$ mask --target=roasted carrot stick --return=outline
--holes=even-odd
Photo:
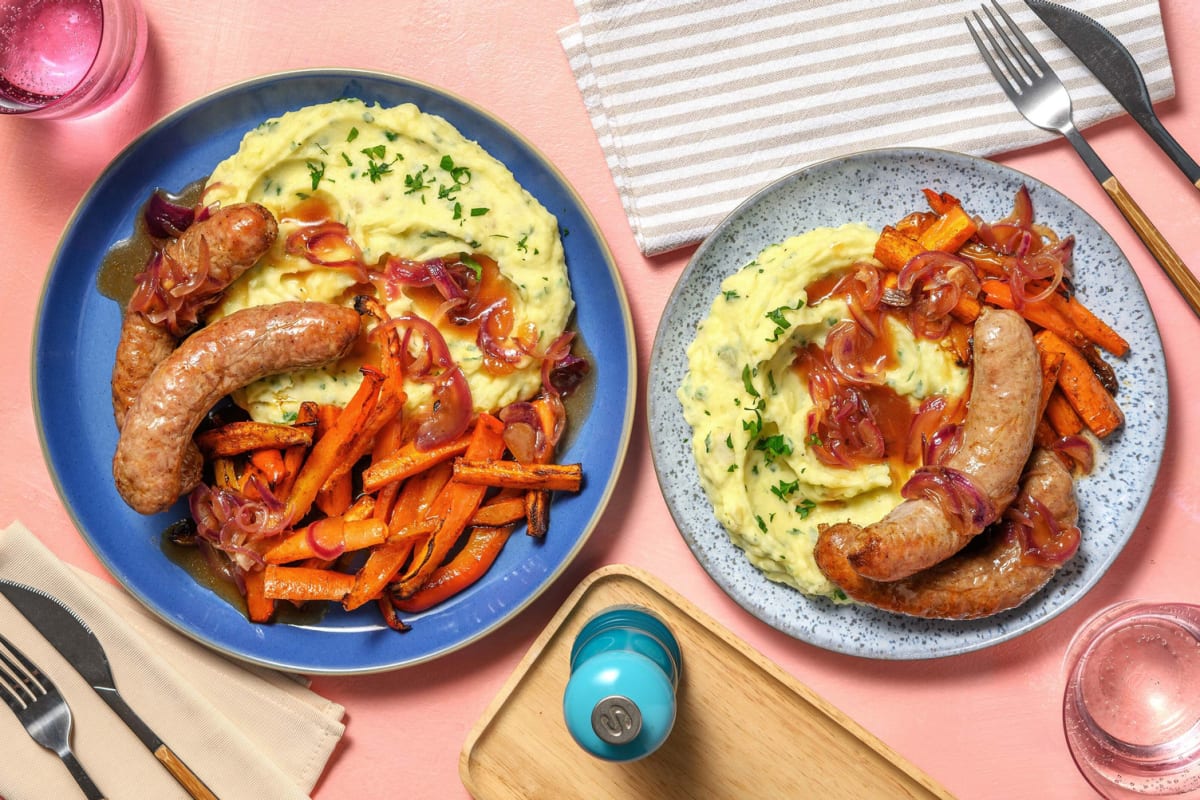
[[[343,605],[349,612],[373,599],[379,597],[384,588],[396,575],[419,543],[436,532],[442,521],[434,518],[425,518],[414,522],[390,535],[385,542],[374,548],[363,565],[356,574],[352,588],[343,600]]]
[[[943,192],[939,193],[929,188],[924,188],[922,191],[932,211],[939,215],[943,215],[947,213],[951,207],[961,205],[959,199],[949,193]]]
[[[417,450],[414,442],[407,442],[393,453],[368,467],[363,474],[363,483],[364,491],[373,492],[393,482],[401,480],[425,470],[435,464],[465,453],[470,440],[470,432],[457,439],[426,451]]]
[[[479,506],[487,490],[487,486],[465,483],[452,477],[435,499],[428,515],[443,518],[443,523],[433,540],[433,546],[429,556],[414,573],[405,577],[394,590],[399,598],[411,596],[428,578],[434,569],[440,566],[461,535],[467,524]],[[505,448],[502,436],[504,424],[491,414],[479,414],[465,457],[473,461],[485,461],[500,458]]]
[[[303,518],[309,511],[318,493],[340,462],[349,456],[355,444],[354,437],[364,424],[370,408],[374,405],[383,377],[378,371],[363,367],[363,382],[354,396],[326,434],[318,438],[295,481],[287,501],[287,518],[294,522]]]
[[[264,570],[256,570],[243,573],[242,577],[247,607],[247,616],[251,621],[261,623],[269,622],[275,611],[275,601],[266,597],[264,593]]]
[[[399,610],[411,613],[423,611],[440,603],[461,592],[478,581],[492,566],[514,529],[513,524],[500,527],[479,527],[473,528],[466,543],[454,558],[432,572],[428,580],[411,597],[395,600],[393,604]]]
[[[375,546],[384,542],[388,536],[387,526],[383,521],[371,518],[346,522],[341,526],[341,542],[326,541],[322,543],[329,549],[339,549],[347,551],[355,551]],[[313,545],[313,534],[311,524],[282,538],[262,553],[263,560],[270,564],[286,564],[312,557],[317,555]],[[326,518],[319,523],[323,524],[334,518]]]
[[[310,428],[287,425],[264,423],[246,420],[233,422],[204,432],[195,437],[196,444],[206,457],[231,456],[262,449],[275,449],[295,445],[310,445],[313,438],[313,432]]]
[[[1054,431],[1059,436],[1073,436],[1079,434],[1085,426],[1083,421],[1073,407],[1060,390],[1056,388],[1049,397],[1045,410],[1045,417]]]
[[[898,271],[913,258],[926,250],[917,241],[906,236],[890,226],[884,226],[876,243],[873,255],[880,262],[890,270]]]
[[[918,237],[918,243],[923,250],[935,250],[954,253],[976,233],[978,227],[973,218],[964,211],[958,203],[947,207],[944,213]]]
[[[1035,335],[1035,339],[1043,350],[1063,352],[1064,358],[1059,373],[1058,384],[1064,395],[1087,427],[1099,438],[1104,438],[1123,424],[1124,420],[1123,412],[1095,374],[1090,364],[1080,351],[1052,332],[1044,330]]]
[[[1128,342],[1075,297],[1068,298],[1055,294],[1047,301],[1076,327],[1075,328],[1089,341],[1118,357],[1122,357],[1130,351]]]
[[[507,497],[482,505],[472,518],[469,524],[493,527],[510,523],[521,519],[526,513],[526,500],[525,493],[518,495]]]
[[[1039,348],[1039,358],[1041,377],[1041,390],[1037,415],[1040,419],[1044,414],[1051,395],[1056,386],[1064,357],[1062,353],[1054,351],[1046,351]]]
[[[1017,311],[1022,317],[1040,327],[1051,331],[1070,343],[1082,336],[1075,328],[1070,321],[1046,301],[1026,302],[1018,309],[1012,294],[1012,290],[1007,282],[996,280],[985,280],[982,284],[984,294],[988,302],[996,306]]]
[[[504,488],[537,489],[556,491],[579,491],[582,481],[582,472],[580,464],[523,464],[517,461],[494,459],[473,459],[466,456],[454,460],[454,479],[462,483]]]
[[[354,581],[353,575],[326,569],[315,569],[300,567],[288,567],[270,564],[264,570],[264,596],[269,599],[299,601],[319,600],[340,601],[352,588]]]

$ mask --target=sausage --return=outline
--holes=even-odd
[[[163,327],[152,322],[141,312],[128,310],[124,317],[111,380],[113,411],[118,430],[122,429],[126,414],[145,382],[156,366],[168,357],[178,345],[178,339]]]
[[[208,410],[228,393],[269,375],[318,366],[343,356],[352,346],[359,332],[359,317],[353,309],[326,303],[290,301],[243,309],[206,326],[188,338],[155,369],[128,410],[113,460],[113,473],[117,489],[130,506],[141,513],[152,514],[169,508],[177,498],[193,489],[201,481],[201,466],[191,438]]]
[[[195,308],[210,304],[235,280],[268,251],[277,236],[278,226],[270,211],[259,204],[243,203],[217,209],[208,217],[192,225],[178,237],[163,246],[162,258],[174,261],[185,277],[196,278],[204,268],[207,275],[203,282],[187,295],[187,302]],[[157,365],[178,346],[179,337],[165,325],[153,322],[146,314],[131,308],[126,310],[112,375],[112,396],[114,415],[118,429],[122,427],[125,415],[141,387]]]
[[[1062,565],[1041,563],[1024,556],[1022,542],[1010,525],[1001,523],[994,526],[957,554],[934,566],[901,580],[889,582],[874,581],[863,577],[850,565],[837,532],[819,542],[814,554],[820,570],[854,600],[889,611],[918,617],[961,620],[981,618],[1019,606],[1046,584]],[[1031,458],[1020,490],[1043,502],[1062,530],[1074,527],[1079,519],[1071,474],[1053,454],[1039,447]]]
[[[864,577],[879,581],[899,580],[951,557],[991,522],[1014,500],[1022,471],[1032,449],[1040,390],[1038,355],[1027,323],[1013,311],[987,308],[976,322],[973,335],[974,368],[962,444],[945,465],[966,474],[991,502],[995,514],[978,525],[963,526],[948,517],[934,501],[925,498],[905,500],[879,522],[864,528],[846,522],[825,528],[819,536],[839,543],[854,569]]]

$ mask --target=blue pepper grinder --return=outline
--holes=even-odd
[[[678,643],[668,627],[658,616],[641,606],[623,605],[608,608],[594,616],[586,623],[573,644],[570,657],[570,675],[564,695],[563,708],[567,728],[575,740],[584,750],[601,759],[623,762],[643,758],[658,749],[668,737],[676,717],[676,691],[680,678],[682,662]]]

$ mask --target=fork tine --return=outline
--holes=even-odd
[[[996,53],[1003,62],[1019,91],[1028,87],[1038,76],[1022,53],[1001,25],[991,10],[985,5],[981,7],[991,24],[991,28],[981,23],[984,32]],[[993,0],[994,5],[1003,13],[998,4]]]
[[[977,25],[992,44],[993,48],[997,45],[976,11],[971,13],[974,18],[974,24],[970,17],[963,17],[985,63],[1000,86],[1012,102],[1016,103],[1019,93],[1014,86],[1012,79],[1004,71],[997,62],[989,49],[984,43],[976,29]]]
[[[1051,68],[1036,48],[1019,27],[1015,23],[1010,16],[996,0],[992,0],[994,6],[1005,21],[1007,26],[1023,47],[1027,63],[1031,61],[1042,74],[1050,72]]]
[[[0,671],[0,677],[9,688],[15,699],[26,705],[35,701],[39,695],[46,693],[39,679],[41,673],[13,644],[0,634],[0,645],[4,645],[0,652],[0,659],[9,672]],[[5,650],[20,662],[21,667],[11,659]],[[22,694],[27,695],[28,699],[23,698]]]

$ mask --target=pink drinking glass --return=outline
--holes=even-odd
[[[1067,679],[1064,697],[1064,730],[1069,749],[1080,771],[1098,793],[1109,800],[1152,797],[1194,800],[1200,797],[1200,606],[1181,603],[1152,603],[1129,600],[1106,609],[1088,621],[1073,639],[1066,658]]]
[[[147,41],[146,17],[138,0],[0,0],[0,114],[42,118],[84,117],[110,105],[130,87],[141,69]]]

